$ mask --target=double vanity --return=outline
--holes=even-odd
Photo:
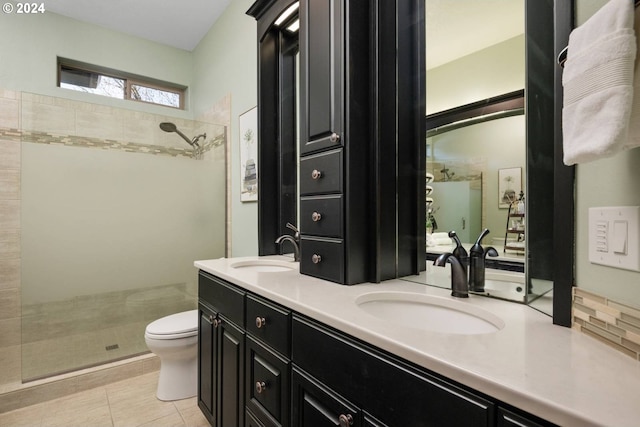
[[[200,349],[199,405],[213,426],[432,426],[526,426],[549,425],[576,426],[635,426],[640,418],[636,398],[640,393],[638,362],[570,329],[552,325],[550,318],[528,306],[477,295],[464,299],[450,297],[450,290],[399,280],[345,286],[300,274],[298,264],[283,256],[269,256],[196,261],[195,266],[199,269]]]

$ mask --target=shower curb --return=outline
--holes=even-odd
[[[0,414],[25,407],[117,382],[159,370],[160,366],[160,359],[155,355],[150,353],[102,365],[23,384],[17,384],[11,389],[4,390],[0,388]]]

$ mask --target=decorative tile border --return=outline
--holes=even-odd
[[[68,135],[53,135],[45,132],[27,131],[21,131],[16,129],[0,128],[0,139],[43,144],[73,146],[73,147],[96,148],[108,150],[115,150],[138,153],[179,157],[196,158],[192,149],[165,147],[157,145],[146,144],[127,142],[105,139]],[[224,133],[212,138],[208,138],[202,148],[202,154],[225,143],[226,137],[226,133]]]
[[[611,300],[593,293],[574,287],[573,294],[573,306],[572,310],[573,328],[578,330],[640,361],[640,310]]]

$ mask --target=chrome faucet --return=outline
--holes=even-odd
[[[294,261],[298,262],[300,258],[300,252],[299,248],[300,236],[299,230],[293,225],[287,222],[286,227],[294,231],[294,236],[288,235],[290,234],[285,234],[279,237],[275,241],[275,243],[282,246],[285,241],[290,241],[294,248]]]
[[[484,292],[485,278],[485,271],[486,265],[485,260],[487,256],[497,257],[499,255],[495,248],[491,247],[484,248],[480,245],[482,240],[489,232],[489,230],[485,228],[481,233],[475,243],[471,248],[469,253],[470,258],[469,273],[469,289],[473,292]]]
[[[448,260],[451,265],[451,287],[452,291],[451,295],[454,297],[463,298],[468,298],[468,286],[466,270],[460,260],[452,253],[443,253],[434,261],[433,265],[444,267]]]

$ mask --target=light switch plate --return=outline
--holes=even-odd
[[[632,207],[597,207],[589,208],[589,262],[627,270],[640,271],[640,207],[636,206]]]

